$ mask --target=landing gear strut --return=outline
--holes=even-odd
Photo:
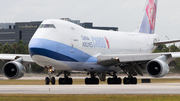
[[[100,79],[96,78],[96,74],[95,76],[96,72],[90,72],[90,74],[91,78],[86,78],[85,81],[86,86],[88,84],[99,84],[99,80]]]
[[[109,73],[107,73],[111,76],[113,76],[113,78],[108,78],[107,80],[107,84],[121,84],[121,78],[118,78],[115,71],[114,73],[113,71],[113,75]]]

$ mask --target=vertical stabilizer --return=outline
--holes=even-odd
[[[155,28],[156,17],[157,9],[157,0],[148,0],[147,5],[146,5],[142,19],[138,27],[137,31],[140,33],[154,34]]]

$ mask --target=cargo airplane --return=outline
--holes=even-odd
[[[177,42],[180,42],[180,39],[160,41],[157,34],[155,34],[155,26],[157,10],[157,0],[147,0],[145,7],[144,13],[142,18],[137,29],[133,32],[106,31],[102,30],[90,29],[86,29],[80,26],[67,21],[56,19],[51,19],[43,21],[37,30],[34,34],[29,43],[29,49],[30,55],[14,54],[0,54],[0,60],[9,60],[3,67],[3,72],[6,77],[10,79],[15,79],[20,78],[24,75],[27,66],[31,63],[35,63],[44,68],[48,69],[48,74],[49,76],[45,78],[45,84],[50,84],[54,85],[56,80],[53,75],[55,70],[60,70],[60,72],[55,76],[59,76],[64,73],[64,77],[58,79],[59,84],[72,84],[73,82],[72,78],[70,77],[71,71],[86,71],[91,77],[85,79],[85,84],[99,84],[99,80],[104,81],[106,80],[106,74],[111,76],[107,80],[107,84],[121,84],[121,78],[117,76],[119,71],[124,71],[127,75],[127,77],[123,78],[123,84],[137,84],[137,80],[135,76],[139,75],[143,76],[143,70],[146,70],[148,74],[152,77],[162,77],[166,75],[169,71],[169,66],[174,64],[174,59],[180,57],[180,52],[158,53],[151,53],[156,49],[158,45]]]

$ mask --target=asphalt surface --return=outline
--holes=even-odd
[[[153,83],[149,84],[145,84],[129,85],[109,85],[105,84],[97,85],[0,85],[0,94],[180,94],[180,83]]]

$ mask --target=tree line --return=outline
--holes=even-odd
[[[0,44],[0,53],[15,54],[29,54],[28,47],[28,43],[23,43],[23,41],[22,40],[18,41],[18,43],[12,43],[14,44],[5,43],[3,46],[1,42]]]
[[[24,43],[23,40],[19,40],[21,41],[18,41],[18,43],[8,44],[10,43],[5,43],[4,46],[1,42],[0,45],[0,53],[3,54],[1,53],[6,54],[29,54],[28,47],[28,43]],[[44,72],[44,69],[36,64],[31,64],[31,72],[36,73],[40,73]],[[4,66],[5,62],[1,61],[0,62],[0,71],[2,74],[2,67]]]
[[[157,48],[154,52],[154,53],[167,52],[180,52],[180,47],[179,47],[174,44],[170,45],[167,45],[169,46],[163,45],[159,45]],[[174,60],[176,64],[176,66],[170,68],[170,72],[179,73],[180,73],[180,58],[177,58]]]

